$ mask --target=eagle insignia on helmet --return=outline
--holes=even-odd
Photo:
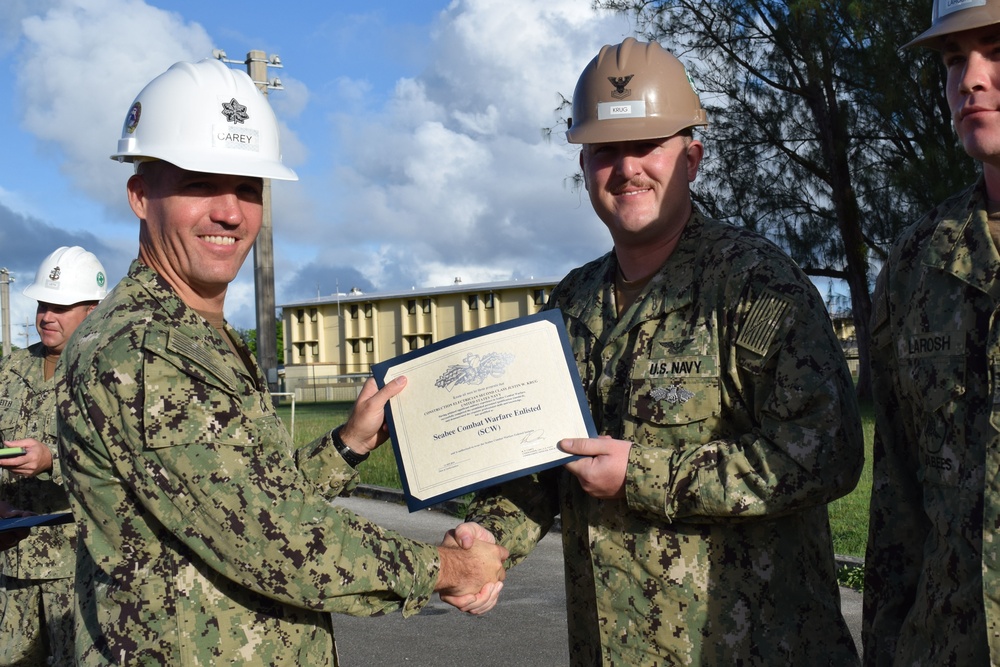
[[[628,76],[614,77],[609,76],[608,79],[616,89],[612,94],[612,97],[619,99],[623,99],[629,95],[631,91],[626,88],[634,75],[626,75]]]
[[[221,104],[223,108],[221,113],[226,116],[229,123],[240,124],[249,119],[246,106],[242,105],[233,97],[230,102]]]

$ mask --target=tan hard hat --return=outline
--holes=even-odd
[[[903,47],[923,46],[934,49],[940,48],[940,38],[949,34],[1000,23],[1000,0],[934,0],[932,12],[932,26]]]
[[[630,37],[617,45],[605,45],[584,70],[579,79],[574,92],[571,117],[566,135],[569,143],[585,144],[641,140],[670,137],[687,128],[707,125],[707,116],[682,63],[655,42],[640,42]]]

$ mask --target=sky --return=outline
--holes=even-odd
[[[593,11],[590,0],[396,0],[215,3],[202,0],[3,0],[0,4],[0,56],[7,71],[0,88],[0,129],[5,155],[0,164],[0,265],[11,272],[11,342],[18,348],[37,341],[33,325],[35,302],[21,294],[45,256],[62,245],[81,245],[102,259],[111,285],[123,277],[137,252],[138,224],[125,199],[125,185],[132,166],[111,160],[130,104],[145,84],[178,60],[197,61],[220,49],[241,64],[250,49],[280,55],[284,68],[269,70],[284,86],[268,95],[280,123],[283,160],[299,174],[299,182],[272,182],[276,304],[360,289],[370,292],[512,279],[553,278],[611,249],[610,236],[594,214],[585,193],[572,185],[579,152],[565,141],[563,99],[570,99],[579,73],[603,44],[618,43],[634,29],[626,17]],[[252,255],[227,294],[226,317],[237,328],[255,327]]]

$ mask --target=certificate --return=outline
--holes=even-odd
[[[560,311],[556,309],[464,333],[371,367],[379,388],[399,376],[407,377],[407,387],[389,403],[387,420],[408,507],[411,512],[475,490],[563,464],[576,458],[557,449],[559,439],[597,436],[583,391]]]

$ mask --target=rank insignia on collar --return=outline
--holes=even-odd
[[[246,106],[242,105],[233,97],[229,103],[222,103],[222,113],[227,119],[229,123],[240,124],[249,119]]]
[[[695,394],[677,385],[672,385],[668,388],[662,387],[657,387],[650,392],[650,397],[657,401],[666,401],[672,404],[681,404],[685,403],[695,396]]]

